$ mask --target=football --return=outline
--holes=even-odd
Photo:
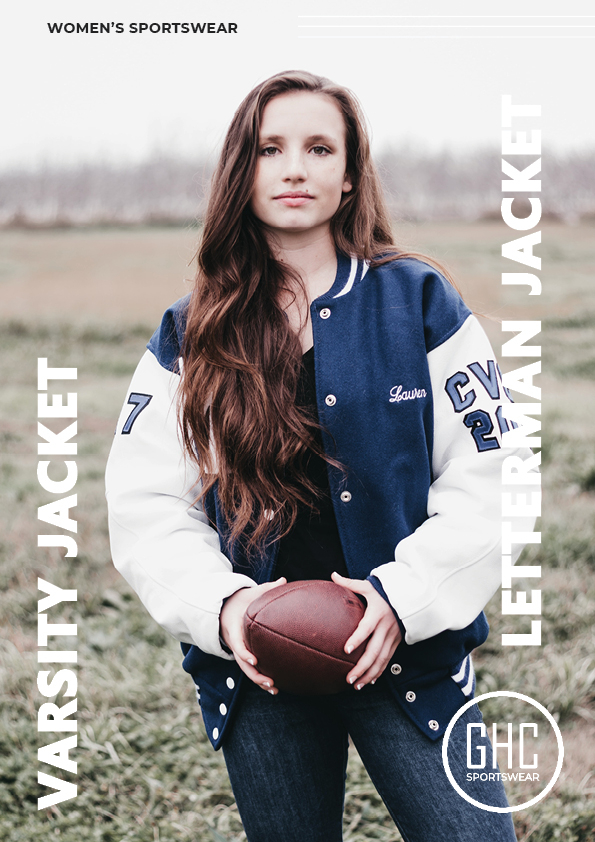
[[[309,580],[288,583],[266,592],[250,604],[246,612],[244,624],[245,641],[248,648],[256,657],[258,672],[271,677],[279,690],[300,695],[325,695],[347,690],[346,676],[362,655],[365,648],[365,642],[348,655],[344,650],[344,645],[359,623],[364,613],[364,605],[357,595],[331,581]]]

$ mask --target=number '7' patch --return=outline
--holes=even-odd
[[[122,428],[122,434],[130,434],[132,428],[136,420],[140,414],[149,404],[153,396],[148,394],[132,392],[129,396],[127,403],[133,405],[133,408]]]

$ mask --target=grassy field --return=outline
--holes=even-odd
[[[0,231],[1,393],[0,435],[2,440],[0,563],[0,842],[40,842],[55,838],[67,842],[232,842],[243,837],[220,753],[213,752],[204,735],[192,685],[180,668],[180,647],[156,626],[111,566],[103,494],[103,471],[116,419],[131,374],[165,306],[186,292],[195,233],[181,230]],[[563,731],[567,762],[552,794],[528,812],[514,814],[519,840],[581,842],[595,839],[595,661],[594,654],[595,588],[595,304],[593,227],[546,225],[543,230],[543,296],[528,298],[520,288],[500,287],[500,244],[508,237],[502,223],[402,226],[398,234],[407,247],[426,251],[449,265],[470,305],[481,314],[498,353],[503,340],[498,318],[543,318],[543,544],[530,550],[527,557],[543,566],[543,645],[539,648],[502,648],[499,634],[515,629],[501,617],[498,595],[487,608],[493,635],[477,655],[478,692],[507,688],[536,697],[554,714]],[[79,600],[51,619],[79,623],[79,698],[78,799],[38,813],[37,748],[36,709],[43,699],[37,690],[37,576],[78,591]],[[36,479],[37,454],[36,363],[39,356],[48,357],[51,365],[78,367],[78,559],[65,561],[57,551],[37,548],[36,507],[49,501]],[[356,756],[351,753],[344,835],[348,842],[400,839]]]

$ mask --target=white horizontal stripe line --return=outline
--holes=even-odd
[[[455,29],[467,28],[480,29],[499,29],[503,28],[518,29],[523,28],[538,29],[549,28],[553,29],[574,28],[595,28],[595,24],[566,24],[562,25],[554,24],[472,24],[306,24],[299,24],[297,28],[332,28],[336,29],[343,28],[390,28],[409,29],[413,28],[422,29],[450,28]]]
[[[425,39],[429,38],[440,39],[514,39],[594,39],[595,35],[501,35],[434,35],[430,34],[416,35],[366,35],[298,35],[297,37],[302,39],[315,38],[339,39],[360,38],[409,39]]]
[[[299,19],[368,19],[378,18],[389,19],[484,19],[556,19],[560,20],[569,19],[576,19],[595,18],[595,15],[532,15],[527,15],[297,15]]]

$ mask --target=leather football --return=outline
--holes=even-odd
[[[349,689],[345,678],[365,650],[366,641],[350,654],[345,653],[344,646],[364,615],[364,605],[357,595],[331,581],[309,580],[288,583],[267,591],[249,605],[245,615],[244,631],[247,648],[256,656],[258,672],[271,677],[279,690],[300,695],[332,694]]]

